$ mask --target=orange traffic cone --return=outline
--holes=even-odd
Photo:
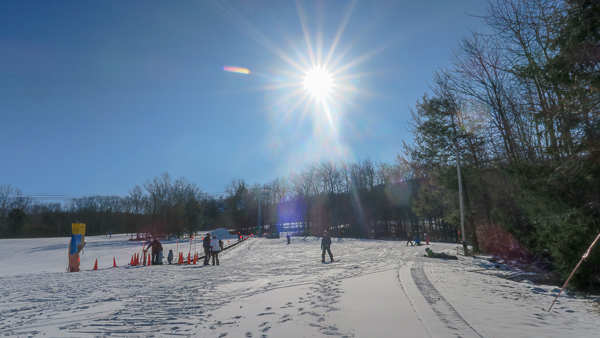
[[[130,266],[134,266],[134,262],[133,255],[132,255],[130,263]]]
[[[193,260],[193,264],[196,265],[197,261],[197,254],[195,253]]]
[[[178,265],[181,265],[183,260],[183,255],[180,251],[178,261]]]
[[[93,270],[98,270],[98,263],[96,258],[95,264]]]
[[[188,253],[188,257],[187,262],[188,266],[190,263],[190,258],[191,256],[189,252]]]
[[[151,265],[151,254],[148,254],[148,262],[147,260],[148,263],[147,264],[148,266]]]
[[[116,260],[114,256],[113,259],[113,267],[116,267]]]

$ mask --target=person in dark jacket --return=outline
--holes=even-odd
[[[290,244],[290,240],[291,240],[289,233],[288,233],[286,237],[287,239],[287,244]]]
[[[170,249],[167,257],[167,262],[168,260],[169,265],[171,265],[173,260],[173,253],[172,249]]]
[[[203,239],[203,247],[205,255],[204,264],[205,265],[209,265],[210,256],[211,246],[211,237],[210,233],[207,233],[205,237]]]
[[[224,245],[224,243],[222,239],[219,239],[219,245],[220,251],[223,251]]]
[[[414,245],[411,240],[411,236],[410,233],[407,233],[407,241],[406,246],[408,246],[408,244],[411,244],[411,246],[415,246]]]
[[[334,261],[333,256],[330,249],[331,243],[331,239],[328,235],[326,231],[324,233],[321,244],[322,254],[322,262],[325,262],[325,255],[326,251],[329,255],[331,263],[332,262]]]
[[[157,265],[159,262],[159,252],[163,250],[163,248],[161,244],[156,237],[150,244],[152,257],[151,265]]]

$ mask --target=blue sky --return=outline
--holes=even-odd
[[[132,187],[166,171],[176,178],[183,176],[207,192],[218,193],[233,179],[243,178],[249,183],[263,183],[326,160],[356,162],[368,157],[375,162],[393,162],[403,143],[412,141],[406,125],[410,108],[428,89],[435,68],[448,66],[451,53],[459,39],[482,26],[480,20],[467,14],[484,14],[486,2],[475,0],[413,1],[258,1],[7,1],[0,3],[0,185],[9,184],[29,194],[104,195],[126,195]],[[306,72],[318,64],[331,74],[332,87],[327,97],[318,101],[307,93],[304,83]],[[224,65],[249,69],[249,75],[224,71]]]

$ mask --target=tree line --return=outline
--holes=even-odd
[[[406,179],[400,165],[374,164],[369,158],[356,164],[326,162],[312,165],[300,172],[276,179],[266,184],[249,184],[243,179],[233,179],[220,194],[209,194],[184,178],[174,179],[166,172],[133,187],[127,196],[89,196],[72,199],[63,203],[44,203],[23,195],[19,189],[6,185],[0,187],[0,236],[7,237],[66,236],[71,232],[70,223],[86,222],[87,234],[94,235],[110,233],[151,233],[156,235],[181,236],[222,227],[243,234],[256,233],[259,229],[259,203],[260,207],[260,224],[263,232],[290,230],[301,236],[320,235],[326,229],[335,236],[366,238],[405,238],[408,234],[421,235],[426,232],[435,240],[456,241],[455,226],[434,214],[416,210],[414,206],[421,180]]]
[[[600,230],[600,1],[495,0],[489,2],[487,12],[483,17],[487,30],[481,33],[475,32],[461,40],[456,46],[448,68],[435,70],[430,95],[423,96],[412,110],[411,129],[415,136],[414,143],[405,145],[401,158],[410,168],[411,178],[422,180],[418,207],[442,217],[457,219],[457,163],[461,166],[468,234],[474,249],[517,258],[526,256],[545,257],[547,263],[565,276],[569,274]],[[596,248],[574,278],[577,285],[583,288],[598,288],[600,284],[600,248]]]

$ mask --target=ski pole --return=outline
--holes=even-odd
[[[550,312],[554,304],[564,289],[567,285],[571,278],[582,263],[588,256],[592,248],[598,240],[600,238],[600,234],[598,234],[598,235],[586,252],[583,255],[581,259],[575,268],[572,272],[567,280],[561,289],[550,307],[547,312]]]

